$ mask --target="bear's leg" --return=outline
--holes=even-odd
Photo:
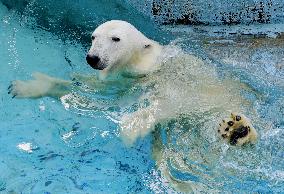
[[[147,108],[139,110],[133,113],[124,115],[121,120],[120,122],[120,126],[121,132],[120,130],[120,135],[124,143],[128,146],[129,146],[133,145],[138,138],[143,138],[153,130],[156,120],[151,110],[151,108],[147,107]]]
[[[9,87],[8,88],[8,93],[17,98],[38,98],[46,96],[55,97],[59,98],[60,97],[68,93],[69,93],[69,87],[73,84],[69,81],[62,80],[57,78],[51,77],[47,75],[40,73],[35,73],[31,76],[35,79],[26,81],[17,80],[13,81]]]
[[[158,123],[164,122],[163,121],[160,116],[160,107],[159,109],[160,104],[158,99],[154,100],[153,100],[149,106],[145,108],[142,108],[132,113],[124,114],[121,119],[120,124],[120,136],[125,144],[129,146],[133,145],[138,138],[142,138],[149,134],[152,130],[154,130],[155,125],[158,121]]]

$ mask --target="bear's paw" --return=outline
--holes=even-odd
[[[245,115],[237,113],[231,113],[231,114],[230,118],[223,119],[221,123],[219,125],[218,132],[221,136],[225,140],[232,145],[242,145],[248,143],[252,143],[256,141],[257,137],[257,133],[255,129],[252,125],[250,121]]]

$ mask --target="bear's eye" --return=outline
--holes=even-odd
[[[120,40],[120,38],[116,37],[112,37],[112,40],[115,42],[119,42]]]
[[[94,40],[95,38],[95,36],[91,36],[91,39]]]

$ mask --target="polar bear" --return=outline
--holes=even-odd
[[[131,145],[135,142],[137,138],[146,136],[149,132],[153,130],[155,124],[184,113],[191,113],[200,110],[203,112],[209,111],[213,108],[218,109],[223,112],[226,107],[239,111],[243,102],[238,90],[243,86],[228,79],[221,82],[218,78],[216,71],[213,66],[209,66],[197,57],[185,53],[180,49],[173,46],[162,46],[158,42],[151,40],[145,36],[131,24],[127,22],[118,20],[112,20],[102,24],[96,28],[91,37],[92,41],[92,45],[87,54],[86,59],[87,63],[93,68],[100,71],[98,77],[94,77],[84,78],[84,81],[91,82],[93,87],[98,88],[106,87],[109,85],[127,85],[125,77],[131,77],[145,83],[145,80],[156,84],[151,94],[146,97],[150,99],[151,104],[145,108],[136,111],[122,116],[120,120],[121,134],[122,139],[127,145]],[[8,89],[10,94],[14,97],[19,98],[38,98],[46,96],[60,98],[70,92],[73,82],[56,78],[40,73],[33,73],[34,80],[25,81],[17,80],[12,82]],[[196,79],[196,83],[192,84]]]
[[[69,81],[56,78],[40,73],[33,73],[34,79],[26,81],[16,80],[9,87],[9,93],[15,98],[38,98],[48,96],[64,100],[79,80],[96,89],[102,89],[115,86],[129,90],[135,83],[144,89],[136,101],[140,103],[149,102],[133,111],[125,112],[118,118],[121,131],[120,135],[125,145],[133,145],[138,138],[142,138],[154,130],[153,156],[158,165],[166,162],[167,158],[163,150],[160,136],[155,129],[156,124],[166,123],[170,119],[180,117],[191,118],[192,126],[198,126],[206,139],[211,138],[217,127],[218,120],[233,111],[240,112],[245,110],[249,113],[250,104],[241,95],[241,90],[253,91],[246,85],[236,80],[232,80],[230,75],[220,78],[215,66],[205,62],[200,58],[185,52],[174,45],[161,46],[158,42],[149,39],[128,22],[113,19],[98,26],[91,36],[92,44],[86,56],[87,63],[94,69],[99,70],[98,76],[75,76],[75,81]],[[232,116],[230,121],[236,121],[232,124],[227,120],[219,126],[219,133],[229,139],[229,143],[239,145],[256,140],[257,135],[256,131],[246,117],[242,114],[242,120],[238,121],[236,116]],[[164,169],[163,173],[171,182],[175,183],[168,171]]]

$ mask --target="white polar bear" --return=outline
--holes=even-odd
[[[172,118],[176,118],[181,115],[187,118],[199,118],[190,120],[200,127],[200,133],[208,139],[212,139],[216,133],[215,129],[220,117],[224,117],[232,110],[239,112],[244,111],[250,112],[249,109],[251,105],[240,95],[240,90],[250,90],[249,87],[235,80],[232,80],[230,76],[220,79],[214,66],[205,63],[197,57],[186,53],[172,45],[166,46],[162,46],[158,43],[146,37],[132,25],[124,21],[112,20],[100,25],[92,34],[92,45],[87,55],[86,59],[89,65],[95,69],[99,70],[99,77],[91,77],[77,76],[77,79],[86,82],[94,88],[103,88],[115,85],[120,87],[125,84],[126,91],[128,86],[131,86],[126,78],[130,77],[146,88],[148,92],[144,93],[136,100],[140,102],[146,99],[149,101],[149,105],[130,113],[125,113],[119,118],[120,122],[121,133],[120,134],[125,144],[132,145],[137,139],[145,136],[152,131],[157,123],[162,123]],[[24,81],[13,81],[9,88],[9,92],[13,97],[20,98],[37,98],[47,96],[64,99],[70,92],[74,84],[73,82],[51,77],[40,73],[34,73],[34,80]],[[153,156],[157,163],[162,173],[171,183],[177,187],[182,184],[172,177],[167,168],[167,163],[169,155],[175,156],[164,150],[161,138],[156,129],[154,133]],[[255,130],[243,115],[242,120],[244,126],[236,125],[231,126],[229,132],[235,137],[230,144],[243,144],[256,139],[257,135]],[[219,132],[222,136],[226,131],[226,126],[232,124],[227,122],[220,125]],[[250,132],[242,130],[249,126],[254,135],[253,138],[243,138]]]
[[[239,111],[243,101],[239,94],[241,84],[226,80],[220,81],[213,66],[206,65],[203,61],[198,58],[188,54],[183,53],[180,49],[169,46],[162,46],[158,43],[146,37],[132,25],[127,22],[118,20],[113,20],[101,24],[92,34],[92,45],[87,55],[86,59],[89,65],[95,69],[100,70],[98,78],[84,78],[84,81],[91,82],[93,86],[98,88],[116,84],[127,84],[123,78],[131,76],[146,82],[155,82],[154,92],[148,97],[152,103],[148,106],[133,113],[123,115],[120,122],[121,132],[121,136],[125,143],[129,145],[133,144],[137,138],[146,136],[154,127],[156,123],[175,117],[180,114],[192,113],[197,111],[205,112],[215,108],[221,112],[227,111],[227,107]],[[13,97],[20,98],[37,98],[47,96],[59,98],[69,93],[73,82],[55,78],[39,73],[33,74],[34,80],[24,81],[13,81],[9,88],[9,92]]]

